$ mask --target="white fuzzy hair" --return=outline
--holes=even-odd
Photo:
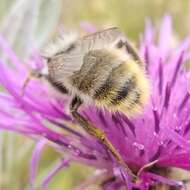
[[[46,58],[50,58],[54,56],[56,54],[63,51],[67,50],[71,45],[72,44],[78,39],[78,36],[77,32],[73,32],[73,31],[71,32],[66,32],[61,35],[53,40],[42,49],[41,54],[42,56]]]

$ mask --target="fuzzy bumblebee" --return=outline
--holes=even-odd
[[[133,115],[140,111],[149,96],[149,82],[145,73],[143,62],[140,59],[136,52],[126,40],[125,36],[120,31],[118,28],[112,28],[77,39],[75,36],[65,36],[66,40],[62,39],[62,42],[56,43],[49,47],[48,51],[46,51],[46,56],[48,59],[49,77],[57,86],[66,88],[73,97],[78,96],[85,103],[95,103],[97,106],[102,107],[114,112],[119,111],[127,115]],[[126,48],[128,44],[129,48]]]
[[[79,108],[83,103],[88,104],[94,104],[98,106],[114,112],[120,111],[128,115],[133,115],[141,110],[149,95],[149,83],[145,71],[143,62],[135,50],[118,28],[114,27],[81,38],[71,35],[66,35],[63,39],[59,39],[54,43],[47,47],[43,56],[47,59],[48,69],[48,74],[46,77],[52,85],[62,92],[69,94],[72,98],[70,105],[70,113],[75,119],[89,134],[93,136],[106,146],[107,148],[117,160],[120,164],[124,165],[130,174],[135,177],[132,173],[115,148],[111,143],[104,132],[79,113]]]

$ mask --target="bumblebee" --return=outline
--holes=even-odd
[[[116,27],[114,27],[85,36],[81,38],[71,35],[67,35],[62,39],[58,39],[57,41],[46,48],[43,55],[47,60],[48,70],[48,74],[46,77],[51,84],[62,92],[64,93],[68,93],[73,97],[70,106],[70,113],[87,132],[98,139],[107,147],[119,162],[126,165],[116,150],[110,142],[103,131],[96,127],[79,113],[79,107],[83,104],[94,104],[99,107],[106,109],[112,112],[121,112],[129,116],[133,116],[140,111],[146,102],[149,96],[149,82],[144,69],[144,63],[141,59],[136,51],[128,41],[124,34]]]

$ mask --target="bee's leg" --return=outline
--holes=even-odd
[[[76,97],[74,97],[70,105],[70,111],[72,115],[81,126],[85,129],[87,133],[91,135],[97,139],[103,144],[107,147],[107,148],[117,160],[120,164],[124,165],[128,172],[134,177],[134,175],[130,169],[129,169],[127,165],[123,160],[117,151],[111,143],[106,136],[106,134],[100,129],[95,127],[91,122],[86,119],[81,115],[78,112],[79,107],[81,106],[83,102],[82,101],[77,95]]]
[[[143,65],[143,62],[136,50],[133,46],[129,41],[125,39],[125,41],[120,40],[117,45],[118,48],[123,48],[121,47],[125,46],[128,53],[132,56],[135,61],[136,61],[141,65]]]

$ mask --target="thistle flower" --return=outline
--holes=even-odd
[[[144,109],[143,113],[135,118],[131,119],[126,116],[119,113],[113,114],[98,109],[94,107],[83,108],[82,113],[97,127],[102,129],[106,134],[108,138],[123,159],[138,178],[137,181],[133,181],[123,166],[119,164],[103,145],[84,132],[73,120],[68,113],[67,109],[69,98],[56,92],[44,80],[32,80],[27,87],[23,97],[21,94],[23,82],[28,73],[28,69],[34,68],[40,71],[44,66],[43,60],[36,54],[31,57],[25,64],[17,57],[6,42],[3,37],[0,37],[0,47],[9,60],[8,64],[0,60],[0,82],[5,91],[0,92],[0,128],[17,132],[34,139],[37,144],[32,157],[30,169],[31,181],[33,185],[36,176],[38,163],[41,151],[45,145],[49,145],[60,153],[61,160],[44,180],[42,185],[46,186],[55,173],[68,166],[74,161],[80,162],[90,166],[95,167],[96,171],[88,180],[77,187],[78,190],[82,189],[94,183],[99,183],[103,190],[116,190],[128,187],[128,190],[140,190],[157,189],[161,183],[169,187],[186,188],[182,181],[177,181],[170,178],[167,174],[168,168],[175,167],[190,170],[190,104],[190,73],[184,69],[183,65],[189,58],[187,52],[190,45],[190,38],[188,38],[174,48],[172,45],[172,25],[170,16],[166,16],[163,21],[158,36],[158,41],[156,42],[156,33],[149,21],[146,26],[145,32],[141,40],[140,51],[146,62],[146,67],[151,83],[152,89],[151,100]]]

